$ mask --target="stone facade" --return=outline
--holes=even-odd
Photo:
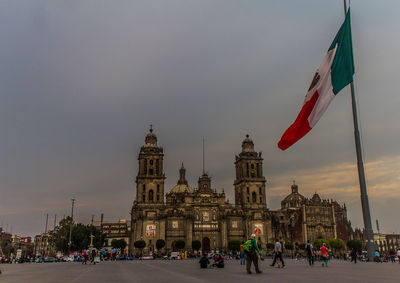
[[[139,158],[139,170],[136,178],[137,194],[132,206],[131,249],[134,249],[134,242],[138,240],[146,240],[146,251],[154,251],[157,239],[163,239],[166,243],[166,249],[174,251],[176,240],[184,240],[186,249],[191,250],[192,241],[197,240],[202,243],[202,250],[208,251],[217,250],[223,251],[227,250],[229,240],[246,240],[250,234],[255,233],[261,247],[265,248],[268,243],[273,243],[275,238],[280,238],[285,241],[304,243],[309,239],[313,240],[319,237],[328,238],[339,237],[346,241],[350,237],[352,230],[347,218],[346,208],[333,201],[322,200],[316,193],[312,199],[307,199],[298,193],[298,186],[293,184],[292,193],[282,201],[282,208],[276,211],[268,210],[266,202],[266,182],[263,172],[263,159],[261,153],[254,150],[254,144],[247,134],[242,143],[242,151],[235,158],[236,177],[234,182],[235,204],[230,204],[226,199],[224,191],[220,193],[212,188],[211,179],[205,172],[198,178],[198,188],[191,188],[185,177],[185,170],[183,163],[180,169],[178,182],[164,198],[164,185],[165,175],[163,169],[163,148],[158,146],[156,136],[151,128],[145,139],[145,145],[141,147]]]

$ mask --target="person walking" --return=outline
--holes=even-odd
[[[321,248],[321,254],[322,262],[322,266],[323,268],[325,263],[325,267],[327,267],[328,261],[328,250],[325,243],[323,243],[323,246]]]
[[[397,256],[399,260],[399,265],[400,263],[400,247],[397,252]]]
[[[97,255],[97,251],[96,248],[93,248],[91,252],[91,263],[94,264],[95,264],[95,259]]]
[[[354,247],[351,251],[350,255],[351,257],[351,262],[355,261],[354,262],[356,265],[357,261],[357,251]]]
[[[313,266],[314,264],[314,251],[313,246],[310,242],[310,240],[307,240],[306,250],[307,254],[308,261],[310,266]]]
[[[274,258],[272,264],[269,266],[274,267],[278,257],[282,265],[282,268],[286,268],[286,266],[283,259],[282,254],[282,246],[279,240],[277,238],[276,241],[274,249]]]
[[[380,257],[379,251],[377,249],[375,252],[375,262],[380,263],[381,262]]]
[[[246,262],[244,248],[244,242],[242,242],[242,244],[240,246],[240,265],[244,265]]]
[[[259,270],[258,263],[258,255],[260,254],[260,250],[259,249],[255,238],[256,238],[255,234],[251,234],[249,241],[248,239],[244,244],[244,250],[246,254],[246,269],[248,274],[251,274],[251,263],[253,262],[256,272],[257,273],[261,273],[263,272]]]
[[[87,250],[83,250],[82,255],[83,255],[83,259],[82,264],[85,264],[86,266],[88,259],[88,254]]]

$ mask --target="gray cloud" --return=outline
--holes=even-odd
[[[355,162],[351,107],[348,90],[344,90],[333,102],[317,126],[300,142],[283,153],[275,146],[282,133],[296,117],[313,74],[343,19],[341,2],[304,1],[112,1],[91,1],[2,1],[0,12],[0,36],[4,39],[0,49],[0,161],[0,221],[12,224],[16,233],[33,234],[43,231],[45,213],[69,214],[71,196],[77,197],[77,219],[88,222],[92,214],[104,212],[108,220],[127,218],[135,195],[136,157],[150,123],[154,124],[159,143],[165,148],[166,187],[171,188],[176,182],[178,169],[182,160],[187,168],[190,182],[194,187],[201,172],[201,139],[205,136],[207,169],[217,190],[224,188],[233,203],[234,155],[239,152],[242,139],[247,132],[252,136],[258,151],[263,151],[265,176],[270,182],[271,194],[268,205],[276,209],[287,190],[277,190],[282,195],[272,194],[275,187],[287,188],[299,168],[311,175],[323,166],[338,166]],[[367,162],[400,155],[398,144],[400,128],[394,121],[399,120],[396,78],[400,75],[396,54],[400,47],[400,39],[393,36],[399,29],[397,14],[399,3],[392,1],[382,4],[375,1],[360,1],[352,0],[352,17],[356,64],[356,82],[363,133],[365,158]],[[395,206],[382,205],[389,197],[372,200],[374,211],[390,230],[397,222],[390,216],[396,213]],[[362,226],[359,207],[356,201],[350,212],[354,225]],[[384,177],[396,197],[396,178],[389,174]],[[326,197],[345,198],[346,192],[341,193],[327,192]],[[358,181],[355,174],[347,181],[353,186]]]

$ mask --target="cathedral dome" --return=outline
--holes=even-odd
[[[294,202],[292,201],[299,202],[303,202],[305,199],[305,197],[298,193],[293,193],[289,195],[282,201],[285,202]]]
[[[186,184],[178,184],[172,188],[171,193],[193,193],[193,189]]]
[[[180,173],[180,177],[177,183],[177,185],[172,188],[171,193],[193,193],[194,190],[189,186],[187,181],[185,175],[186,170],[185,169],[183,163],[179,171]]]
[[[287,196],[281,203],[282,208],[291,208],[300,207],[303,203],[305,201],[305,197],[302,195],[298,193],[298,187],[294,182],[292,186],[291,185],[292,193]]]

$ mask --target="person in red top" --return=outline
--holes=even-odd
[[[322,262],[322,266],[323,268],[325,263],[325,267],[327,267],[328,261],[328,250],[325,243],[323,243],[323,246],[321,248],[321,254]]]

